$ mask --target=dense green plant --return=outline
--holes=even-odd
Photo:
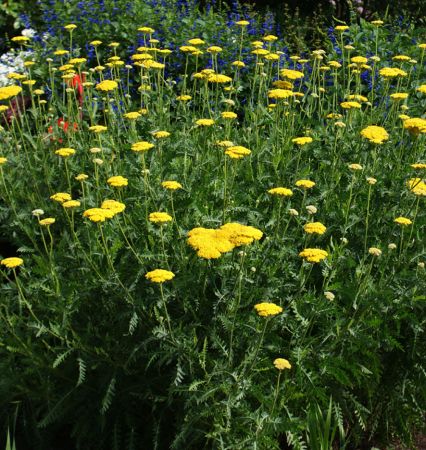
[[[275,56],[255,55],[249,41],[263,39],[266,33],[249,37],[237,24],[223,32],[229,45],[222,50],[206,50],[224,24],[223,17],[210,12],[206,20],[208,43],[199,55],[175,53],[163,58],[148,29],[139,34],[154,62],[124,67],[134,53],[106,46],[121,31],[96,48],[104,68],[94,69],[98,62],[74,61],[74,73],[63,67],[72,56],[85,57],[84,47],[70,44],[99,38],[100,29],[91,38],[80,28],[64,31],[43,46],[35,45],[34,62],[24,72],[40,84],[21,84],[28,107],[11,120],[4,119],[0,165],[1,232],[15,249],[1,250],[0,323],[0,397],[6,433],[8,422],[19,404],[15,435],[18,449],[29,443],[33,449],[65,448],[64,437],[77,449],[235,449],[239,448],[278,449],[285,441],[295,449],[340,447],[357,448],[363,439],[399,437],[410,444],[413,429],[422,425],[425,405],[425,218],[422,185],[425,161],[424,132],[408,132],[400,115],[407,112],[418,119],[425,110],[423,49],[411,41],[421,30],[398,31],[392,24],[380,28],[362,20],[340,34],[334,31],[325,51],[307,54],[308,62],[299,63],[283,50],[288,42],[268,38],[262,46]],[[188,246],[188,232],[199,227],[214,229],[236,222],[257,228],[231,238],[223,229],[203,240],[208,257]],[[298,69],[304,78],[274,92],[279,68]],[[102,210],[91,220],[86,213],[108,199],[115,199],[123,210],[108,218]],[[359,135],[368,125],[381,125],[389,135],[380,146]],[[329,253],[321,263],[307,262],[299,254],[306,248],[319,248]],[[377,54],[382,58],[359,70],[348,64],[350,57]],[[378,71],[386,66],[402,67],[407,73],[397,81],[384,79]],[[280,306],[268,318],[257,314],[254,305],[270,301]],[[201,71],[207,65],[229,76],[222,85]],[[147,275],[155,269],[166,269],[170,280],[154,283]],[[309,234],[304,227],[319,221],[327,227],[325,234]],[[62,192],[80,203],[62,205],[51,197]],[[234,55],[247,62],[244,71],[224,62]],[[149,214],[167,211],[170,220],[160,225]],[[178,36],[177,48],[196,36],[196,30]],[[140,140],[154,145],[140,154],[131,149]],[[8,269],[4,258],[19,256],[24,262]],[[282,198],[268,191],[279,186],[292,190]],[[161,184],[169,179],[183,185],[173,192]],[[399,103],[388,96],[398,91],[410,96]],[[111,176],[125,176],[122,187],[111,186]],[[408,54],[412,62],[392,62],[397,54]],[[408,227],[393,222],[398,215],[411,219]],[[176,79],[164,71],[178,60]],[[345,110],[344,100],[358,101],[353,109]],[[220,247],[222,255],[214,259],[213,242]],[[71,50],[68,56],[53,54],[58,48]],[[238,160],[233,152],[243,151],[252,153]],[[295,183],[305,179],[316,181],[314,185]],[[122,54],[122,65],[109,58]],[[235,112],[237,118],[226,119],[223,113]],[[226,140],[243,147],[231,150]],[[328,65],[339,58],[343,67]],[[303,145],[292,140],[304,136]]]

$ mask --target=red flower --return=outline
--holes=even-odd
[[[76,131],[78,130],[78,124],[74,122],[71,129],[69,130],[70,124],[69,122],[64,120],[63,118],[59,118],[57,121],[57,127],[62,130],[66,133],[69,131]],[[54,134],[54,130],[53,126],[49,126],[48,129],[48,133],[50,134]],[[62,138],[58,138],[57,141],[60,143],[64,142]],[[52,141],[57,140],[53,136],[51,139]]]

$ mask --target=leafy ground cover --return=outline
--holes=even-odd
[[[81,47],[78,25],[64,23],[54,39],[14,38],[12,50],[23,57],[22,70],[7,74],[8,85],[0,88],[3,144],[0,155],[1,234],[8,247],[1,247],[0,357],[0,397],[4,422],[18,439],[18,446],[49,449],[64,446],[89,449],[190,448],[310,449],[355,448],[396,438],[412,446],[414,433],[424,425],[425,397],[425,178],[426,91],[424,61],[426,44],[417,38],[422,32],[379,21],[334,26],[326,47],[299,54],[290,53],[283,39],[268,33],[253,34],[255,19],[235,17],[232,25],[210,11],[207,22],[197,22],[197,33],[180,29],[179,40],[171,41],[172,30],[156,31],[151,23],[130,30],[136,37],[132,47],[94,35]]]

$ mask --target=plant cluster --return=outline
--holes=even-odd
[[[380,20],[336,26],[326,48],[299,54],[289,52],[284,41],[272,33],[249,34],[250,20],[240,18],[229,28],[210,27],[198,35],[191,28],[172,42],[148,22],[126,31],[137,36],[132,48],[94,34],[84,48],[76,45],[82,30],[74,23],[63,23],[61,33],[43,45],[25,36],[14,41],[16,50],[33,49],[22,70],[8,74],[9,86],[0,87],[0,113],[3,122],[0,158],[0,200],[1,234],[16,248],[0,254],[0,401],[5,427],[36,449],[58,448],[57,436],[68,435],[72,448],[85,449],[240,449],[278,449],[286,442],[295,449],[358,448],[362,440],[399,438],[410,445],[414,428],[422,426],[426,404],[425,353],[426,248],[425,177],[426,91],[424,63],[426,44],[401,35]]]

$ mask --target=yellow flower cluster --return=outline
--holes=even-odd
[[[282,187],[277,187],[269,190],[268,191],[269,194],[285,197],[289,197],[293,195],[293,193],[290,189]]]
[[[144,141],[140,141],[133,144],[132,143],[131,149],[136,152],[145,152],[153,148],[154,146],[154,144]]]
[[[279,89],[273,89],[268,92],[268,97],[274,99],[284,99],[295,96],[294,95],[294,92],[291,91],[287,89],[281,89],[277,88]]]
[[[66,158],[76,153],[76,150],[71,148],[61,148],[57,150],[56,149],[55,154],[64,158]]]
[[[312,141],[314,140],[310,137],[298,137],[292,139],[292,142],[300,146],[306,145],[306,144],[314,142]]]
[[[91,208],[83,212],[83,217],[87,218],[93,222],[97,223],[98,222],[103,222],[107,219],[113,218],[117,214],[122,212],[125,210],[125,206],[123,203],[113,200],[106,200],[102,203],[101,208]]]
[[[385,141],[389,139],[389,136],[387,132],[383,127],[377,126],[369,126],[365,128],[360,132],[360,135],[367,139],[371,142],[377,144],[381,144]]]
[[[173,181],[163,181],[161,184],[164,188],[172,191],[183,188],[182,187],[182,186],[179,182]]]
[[[426,182],[424,181],[420,178],[411,178],[407,183],[409,190],[413,193],[418,196],[426,196]]]
[[[157,223],[161,224],[166,223],[172,221],[172,217],[168,214],[164,212],[154,212],[149,214],[149,221],[153,223]]]
[[[273,363],[275,367],[276,368],[281,371],[287,369],[291,369],[292,367],[289,361],[283,358],[278,358],[274,360]]]
[[[100,133],[106,131],[107,131],[107,127],[102,125],[94,125],[89,127],[89,131],[93,131],[95,133]]]
[[[19,266],[23,264],[24,260],[18,257],[8,257],[10,258],[6,258],[0,261],[0,264],[8,268],[12,268],[12,269]]]
[[[426,119],[418,118],[411,118],[404,120],[403,125],[404,129],[406,129],[411,133],[415,135],[421,134],[425,134],[426,132]]]
[[[17,95],[22,92],[22,88],[19,86],[14,85],[10,86],[0,87],[0,100],[7,100]]]
[[[58,202],[62,204],[63,203],[66,201],[72,200],[71,199],[71,195],[67,193],[59,192],[60,193],[56,193],[51,196],[50,195],[50,199]]]
[[[105,80],[96,85],[96,89],[100,91],[107,92],[112,91],[118,87],[118,83],[116,81],[110,80]]]
[[[316,183],[310,180],[304,179],[300,179],[302,180],[297,180],[295,184],[298,187],[304,188],[305,189],[309,189],[315,186]]]
[[[409,218],[403,217],[402,216],[394,219],[394,222],[400,225],[404,226],[408,226],[412,224],[412,222]]]
[[[321,223],[319,222],[312,222],[305,224],[303,227],[304,231],[309,234],[317,234],[321,235],[325,233],[327,228]]]
[[[166,281],[172,280],[175,276],[176,275],[172,272],[167,270],[161,269],[156,269],[147,273],[146,272],[145,278],[152,282],[157,283],[162,283]]]
[[[274,303],[268,302],[261,302],[263,303],[255,304],[254,308],[259,316],[264,317],[269,317],[274,316],[280,314],[283,310],[283,308],[279,306]]]
[[[303,258],[307,261],[313,263],[318,263],[324,259],[328,256],[328,254],[325,250],[314,248],[306,248],[301,253],[300,251],[299,256]]]
[[[108,184],[113,187],[123,187],[128,185],[128,179],[122,176],[113,176],[109,178],[108,177],[107,182]]]
[[[248,149],[242,146],[231,146],[226,148],[225,153],[227,155],[231,158],[234,159],[240,159],[251,154],[251,150]]]
[[[402,69],[396,68],[385,67],[385,68],[380,69],[379,73],[382,77],[386,78],[405,77],[408,75],[407,72],[403,71]]]
[[[211,126],[216,122],[212,119],[198,119],[195,123],[199,126],[204,126],[206,127]]]
[[[236,247],[249,244],[255,240],[259,240],[264,235],[261,231],[253,227],[242,225],[238,223],[228,223],[217,229],[209,229],[200,227],[192,229],[188,233],[188,243],[193,249],[197,251],[197,255],[205,259],[215,259],[220,257],[224,253],[232,251]]]
[[[280,75],[284,78],[288,79],[289,80],[295,80],[300,79],[304,77],[304,74],[301,72],[296,70],[288,69],[281,69],[280,71]]]

